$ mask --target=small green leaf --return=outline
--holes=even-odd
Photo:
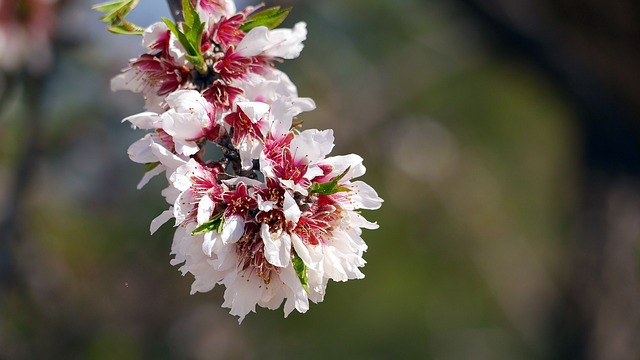
[[[119,18],[123,18],[139,4],[139,0],[116,0],[118,1],[107,2],[94,5],[92,8],[97,11],[105,13],[100,19],[105,22],[110,23]]]
[[[110,32],[118,34],[133,34],[140,35],[143,33],[144,29],[136,25],[129,22],[125,18],[138,4],[140,0],[116,0],[118,1],[107,2],[95,5],[92,8],[97,11],[105,13],[105,15],[101,16],[100,20],[110,25],[107,28]]]
[[[194,23],[194,19],[197,17],[199,20],[199,16],[196,11],[191,1],[192,0],[182,0],[182,5],[184,22],[190,26]]]
[[[294,252],[294,257],[292,260],[293,266],[297,276],[301,282],[302,286],[308,295],[310,293],[308,284],[308,280],[307,267],[303,260]]]
[[[144,29],[136,28],[138,27],[130,28],[125,25],[109,25],[111,26],[107,26],[107,30],[115,34],[134,35],[142,35],[144,31]]]
[[[156,162],[152,163],[146,163],[144,167],[144,171],[145,173],[150,171],[154,169],[161,164],[159,163],[161,162]]]
[[[194,65],[194,67],[203,73],[204,73],[208,72],[206,70],[205,72],[206,66],[202,57],[203,56],[197,56],[185,55],[185,59]]]
[[[212,219],[204,223],[192,231],[191,235],[194,236],[214,231],[221,233],[224,220],[222,217],[223,215],[223,211],[212,218]]]
[[[161,19],[169,29],[174,35],[178,36],[177,34],[180,32],[177,27],[175,23],[169,19],[165,17],[161,17]]]
[[[260,26],[264,26],[270,29],[274,29],[282,23],[288,15],[292,9],[292,6],[281,10],[279,6],[276,6],[262,11],[254,14],[248,17],[247,20],[239,29],[245,32],[248,32],[252,29]]]
[[[182,25],[182,32],[178,27],[178,26],[169,19],[163,17],[162,20],[170,30],[178,39],[185,49],[186,53],[186,60],[190,62],[201,73],[206,74],[208,70],[204,60],[201,48],[202,37],[204,32],[205,23],[201,22],[198,14],[194,11],[188,17],[191,23],[183,22]],[[189,0],[184,0],[187,2],[190,4]]]
[[[167,18],[163,17],[161,17],[161,19],[169,29],[176,37],[185,48],[186,51],[189,52],[189,42],[187,41],[185,36],[180,30],[174,22]]]
[[[120,8],[122,5],[123,0],[119,0],[115,1],[107,2],[97,4],[93,6],[92,5],[92,10],[95,10],[101,12],[108,13],[113,11],[116,9]]]
[[[351,191],[348,188],[338,185],[339,180],[340,180],[347,174],[351,167],[348,167],[345,171],[331,180],[327,182],[323,183],[314,183],[311,188],[310,193],[315,193],[325,195],[330,195],[334,194],[338,192],[342,192]]]

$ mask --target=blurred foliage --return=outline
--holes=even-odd
[[[68,359],[288,359],[539,359],[548,354],[549,315],[566,271],[563,263],[572,211],[575,206],[576,142],[571,112],[561,95],[540,73],[521,62],[489,50],[463,11],[444,1],[327,1],[316,2],[288,1],[270,5],[295,6],[284,26],[306,20],[310,32],[302,58],[283,64],[302,96],[314,97],[319,109],[304,116],[305,127],[334,128],[338,154],[355,152],[363,156],[369,171],[364,179],[386,200],[381,210],[364,214],[382,227],[363,236],[369,245],[365,280],[330,284],[325,301],[304,314],[294,313],[284,320],[280,311],[259,310],[240,325],[222,307],[222,289],[189,296],[191,278],[182,276],[169,263],[172,232],[169,226],[150,237],[147,224],[166,207],[158,193],[163,186],[161,178],[139,192],[134,188],[144,169],[128,160],[125,149],[143,133],[130,131],[119,119],[142,110],[142,101],[129,94],[109,94],[109,80],[136,50],[130,50],[139,38],[110,38],[90,32],[74,50],[59,49],[58,60],[43,86],[43,150],[35,166],[35,178],[18,218],[19,235],[12,247],[20,278],[19,285],[0,293],[0,358],[15,359],[51,358]],[[22,125],[22,116],[33,100],[24,90],[0,110],[0,180],[4,189],[11,189],[11,176],[20,157],[20,144],[30,130]],[[68,18],[88,17],[97,24],[97,16],[82,4],[69,9]]]

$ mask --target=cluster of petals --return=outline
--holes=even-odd
[[[296,88],[287,75],[273,66],[279,60],[296,58],[301,52],[306,35],[306,26],[302,22],[289,29],[270,29],[261,25],[245,32],[240,29],[255,7],[237,13],[233,1],[199,0],[194,5],[206,25],[202,48],[209,73],[198,72],[186,59],[184,48],[164,23],[152,24],[143,33],[143,46],[148,49],[112,80],[112,89],[142,93],[146,100],[146,111],[123,119],[133,126],[147,131],[145,136],[130,146],[128,153],[133,161],[148,166],[139,188],[158,175],[165,175],[169,185],[162,193],[170,207],[151,222],[151,233],[172,218],[176,229],[172,246],[173,264],[195,277],[191,293],[209,291],[219,284],[226,287],[223,305],[241,320],[258,306],[276,310],[284,303],[285,316],[294,310],[306,312],[311,302],[322,302],[328,281],[345,281],[364,277],[360,269],[365,263],[363,256],[367,246],[361,237],[362,229],[376,229],[377,225],[364,219],[359,210],[380,208],[382,201],[369,185],[356,179],[366,172],[358,155],[330,156],[334,139],[332,130],[297,130],[296,116],[316,108],[313,100],[298,96]],[[324,185],[331,184],[333,191],[322,190]]]

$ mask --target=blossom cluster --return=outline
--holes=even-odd
[[[250,7],[238,12],[232,0],[185,0],[183,7],[184,22],[174,24],[167,18],[142,30],[142,43],[147,52],[134,59],[111,83],[113,90],[126,90],[144,94],[146,111],[123,119],[134,127],[148,131],[145,136],[131,145],[127,153],[134,162],[146,164],[146,171],[139,188],[156,175],[165,175],[169,185],[161,192],[170,207],[151,222],[151,233],[173,218],[176,228],[172,246],[173,264],[195,277],[191,293],[209,291],[219,284],[226,286],[223,305],[241,320],[257,306],[278,309],[284,301],[285,316],[295,309],[302,313],[309,309],[309,301],[322,302],[328,281],[344,281],[365,277],[359,269],[366,264],[362,256],[368,247],[361,237],[362,229],[376,229],[378,224],[367,221],[358,210],[379,208],[382,202],[373,188],[356,178],[364,174],[363,159],[357,155],[330,156],[334,139],[332,130],[299,129],[298,115],[316,108],[312,99],[298,96],[296,87],[285,73],[273,66],[277,62],[298,57],[307,34],[305,22],[298,22],[292,29],[276,28],[290,9]]]

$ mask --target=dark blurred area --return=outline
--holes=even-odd
[[[359,153],[369,169],[364,178],[386,200],[381,210],[364,214],[382,227],[363,236],[369,246],[364,280],[330,284],[324,302],[284,319],[281,311],[259,309],[240,325],[221,305],[222,289],[189,296],[191,280],[169,264],[172,230],[169,225],[150,237],[148,223],[167,207],[160,195],[161,178],[141,190],[134,189],[144,170],[126,157],[127,146],[143,135],[119,121],[144,109],[141,96],[109,91],[109,79],[141,51],[138,38],[108,34],[86,1],[0,0],[0,359],[601,359],[638,359],[640,355],[640,51],[640,4],[634,1],[468,0],[269,1],[268,5],[291,5],[295,8],[283,26],[306,20],[309,32],[301,58],[281,64],[303,95],[316,99],[318,109],[304,116],[305,128],[335,129],[337,154]],[[144,27],[169,14],[165,2],[142,0],[131,19]]]

